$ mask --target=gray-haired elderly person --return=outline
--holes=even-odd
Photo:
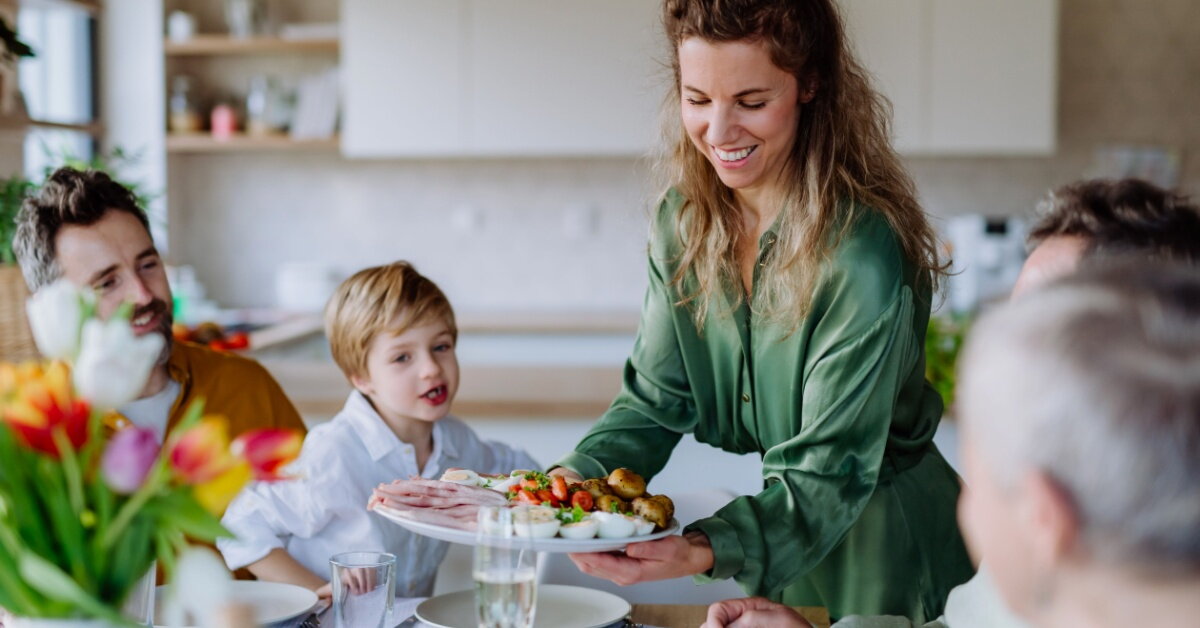
[[[1141,265],[1092,270],[1034,292],[981,319],[966,347],[961,382],[965,464],[969,485],[960,503],[960,519],[969,544],[985,558],[997,587],[1012,609],[1037,626],[1195,626],[1200,619],[1200,273],[1194,268]]]
[[[1071,277],[1053,282],[987,314],[978,322],[965,348],[960,377],[963,452],[967,483],[959,503],[959,519],[969,547],[987,563],[993,585],[1010,608],[1031,624],[1044,627],[1195,626],[1200,615],[1200,272],[1194,267],[1144,263],[1088,268]],[[710,609],[710,626],[805,626],[789,609],[753,598],[721,603]],[[904,618],[847,617],[836,627],[912,626]],[[972,614],[982,622],[955,622],[956,626],[991,622],[986,608],[974,608]],[[738,616],[728,623],[712,614],[726,610]]]

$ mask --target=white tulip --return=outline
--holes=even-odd
[[[167,597],[163,604],[166,617],[165,625],[172,626],[195,625],[212,626],[219,611],[233,600],[233,579],[219,555],[205,547],[192,546],[183,552],[178,559],[173,582],[167,589]]]
[[[50,359],[73,359],[78,352],[83,313],[82,295],[79,289],[65,279],[61,279],[40,289],[27,300],[26,306],[29,323],[36,345],[43,356]]]
[[[164,339],[158,333],[150,333],[140,337],[135,336],[129,321],[119,316],[105,321],[90,319],[84,323],[80,353],[74,367],[74,382],[78,393],[95,407],[102,409],[113,409],[137,398],[143,389],[152,369],[155,365],[163,347]]]

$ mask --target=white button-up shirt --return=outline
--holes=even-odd
[[[494,441],[482,441],[463,421],[450,416],[435,422],[432,433],[433,449],[424,469],[418,469],[413,446],[398,439],[360,392],[352,392],[341,412],[330,421],[309,431],[299,457],[287,470],[298,479],[268,483],[259,481],[246,486],[230,505],[221,522],[236,538],[219,540],[217,546],[231,570],[259,561],[275,548],[282,548],[317,576],[330,579],[329,559],[335,554],[348,551],[385,551],[397,555],[396,595],[407,597],[431,595],[437,569],[449,544],[409,532],[366,508],[371,492],[379,484],[416,476],[435,479],[450,467],[464,467],[483,473],[506,473],[515,469],[539,469],[539,465],[525,452]]]

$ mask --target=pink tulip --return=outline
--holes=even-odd
[[[113,490],[120,494],[130,494],[137,490],[143,483],[158,456],[160,447],[152,430],[133,427],[118,431],[110,440],[104,452],[101,464],[104,479]]]

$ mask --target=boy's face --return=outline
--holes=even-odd
[[[447,415],[459,383],[459,370],[455,351],[454,338],[449,327],[444,321],[434,320],[412,327],[400,334],[380,333],[373,340],[368,353],[366,377],[352,377],[355,387],[370,398],[377,411],[388,422],[408,420],[435,422]]]

